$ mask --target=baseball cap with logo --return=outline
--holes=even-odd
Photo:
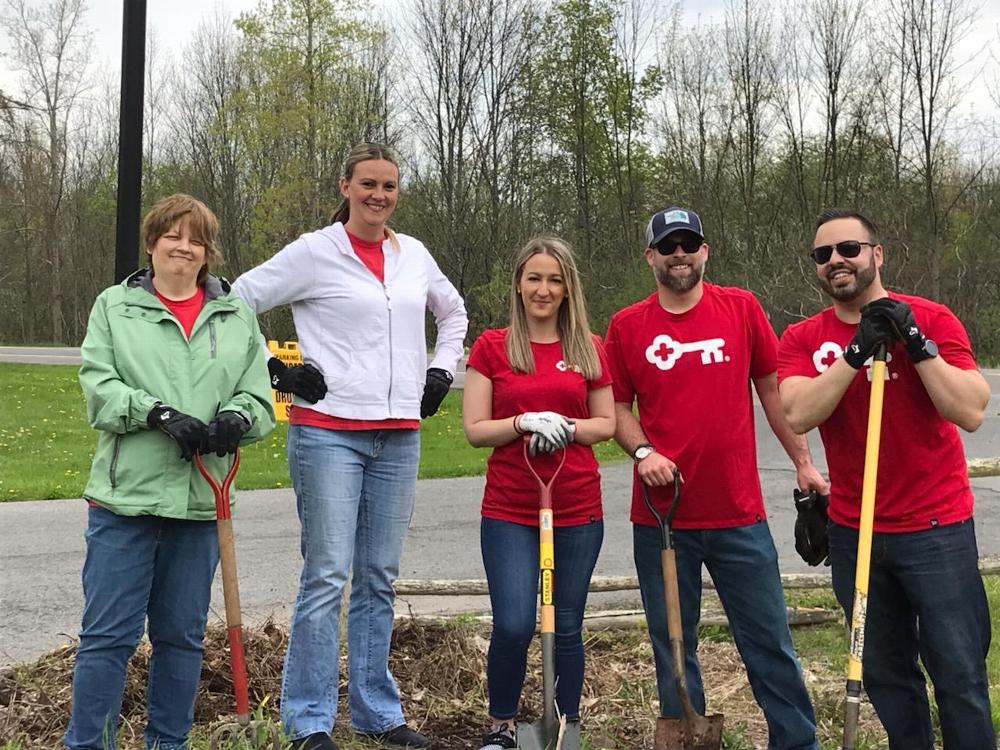
[[[646,230],[646,241],[647,247],[653,247],[672,232],[680,230],[689,231],[704,239],[703,227],[700,217],[694,212],[688,209],[674,206],[658,212],[651,219]]]

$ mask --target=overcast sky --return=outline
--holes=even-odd
[[[956,120],[961,121],[971,116],[992,122],[996,130],[1000,132],[1000,110],[990,98],[988,85],[1000,86],[1000,0],[972,0],[980,3],[981,9],[978,22],[959,50],[960,54],[972,55],[978,53],[979,60],[967,64],[961,72],[964,97]],[[147,0],[147,33],[154,34],[160,48],[176,57],[187,39],[203,19],[211,17],[219,9],[235,18],[240,12],[255,9],[259,0],[225,0],[215,3],[210,0]],[[87,0],[87,23],[93,34],[92,65],[115,74],[120,66],[123,0]],[[683,21],[685,26],[723,20],[726,0],[689,0],[684,5]],[[0,56],[0,87],[17,94],[19,87],[9,68],[9,61]],[[368,0],[368,7],[394,7],[399,0]],[[6,51],[8,41],[0,30],[0,54]],[[775,8],[782,8],[790,0],[772,0]],[[42,4],[50,0],[28,0],[29,4]]]

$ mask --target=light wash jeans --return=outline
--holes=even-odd
[[[218,561],[216,522],[180,520],[151,516],[122,516],[92,505],[88,510],[85,563],[83,568],[84,610],[74,672],[72,714],[63,740],[72,750],[113,750],[125,683],[127,663],[144,633],[147,616],[152,650],[148,677],[146,747],[167,750],[184,747],[193,720],[194,704],[202,665],[203,641],[213,578]]]
[[[292,424],[287,442],[290,473],[296,493],[301,530],[301,552],[304,561],[285,661],[280,709],[287,736],[292,739],[331,730],[336,718],[339,664],[339,621],[342,591],[353,563],[348,623],[349,703],[353,729],[362,732],[382,732],[405,724],[397,685],[387,666],[393,624],[394,582],[398,575],[403,540],[411,519],[419,460],[419,430],[345,431]]]

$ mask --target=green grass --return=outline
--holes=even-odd
[[[86,421],[85,404],[77,379],[77,366],[22,365],[2,363],[0,367],[0,489],[0,501],[79,497],[86,483],[96,436]],[[461,418],[461,393],[453,391],[447,397],[437,415],[424,421],[421,430],[422,447],[419,478],[434,478],[482,475],[490,449],[472,448],[465,439]],[[280,423],[277,429],[265,440],[247,447],[244,451],[238,486],[244,489],[280,488],[290,486],[285,450],[287,425]],[[610,440],[594,448],[599,460],[623,459],[625,454]]]

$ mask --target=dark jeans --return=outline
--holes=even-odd
[[[777,562],[777,554],[766,521],[742,527],[706,530],[674,531],[688,688],[695,710],[705,713],[705,703],[700,666],[696,654],[702,590],[701,570],[703,563],[711,576],[727,616],[736,645],[745,664],[753,693],[768,722],[770,750],[818,750],[814,713],[793,646]],[[633,524],[634,556],[655,661],[661,716],[678,718],[682,713],[673,678],[660,555],[660,529]]]
[[[863,659],[863,679],[866,692],[888,734],[891,750],[933,750],[934,742],[925,680],[917,660],[918,654],[934,686],[945,750],[985,750],[996,747],[985,664],[992,634],[988,606],[979,570],[973,520],[911,533],[875,533],[873,540]],[[834,591],[850,622],[854,592],[858,531],[831,523],[829,541]]]
[[[114,750],[116,729],[121,708],[128,660],[143,635],[148,616],[148,636],[152,647],[148,677],[146,747],[162,750],[186,747],[202,663],[203,643],[213,577],[219,557],[215,521],[189,521],[150,516],[121,516],[99,507],[90,507],[83,572],[84,610],[73,680],[72,714],[63,742],[74,750]]]
[[[539,536],[537,527],[484,518],[481,525],[481,548],[490,591],[493,625],[487,665],[487,681],[491,716],[501,719],[516,718],[525,673],[528,646],[535,632],[539,578],[538,556]],[[578,718],[584,671],[584,652],[581,631],[590,580],[603,539],[603,520],[583,525],[554,528],[555,573],[554,577],[556,700],[559,711],[569,719]]]

